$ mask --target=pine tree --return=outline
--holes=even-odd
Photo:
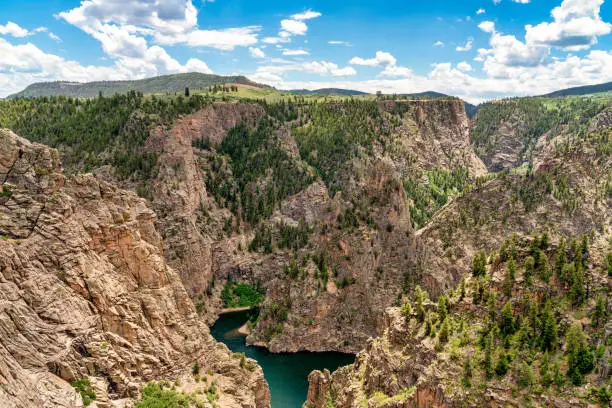
[[[513,334],[515,331],[515,321],[512,307],[509,301],[503,306],[501,313],[500,324],[500,329],[503,335],[506,336]]]
[[[510,297],[512,294],[512,290],[515,282],[516,272],[516,263],[515,258],[511,257],[508,262],[505,281],[504,284],[504,292],[507,297]]]
[[[560,241],[559,246],[557,252],[555,264],[555,271],[558,277],[563,281],[565,281],[564,275],[563,273],[563,269],[567,261],[567,258],[565,246],[565,239],[563,236]]]
[[[420,286],[416,286],[414,290],[414,300],[416,308],[416,313],[417,319],[421,324],[425,320],[426,312],[424,307],[424,303],[426,302],[428,298],[427,293],[420,288]]]
[[[578,306],[583,304],[586,299],[586,293],[584,271],[582,264],[577,264],[577,265],[573,272],[573,276],[570,278],[571,284],[569,295],[574,305]]]
[[[529,257],[525,258],[524,265],[524,273],[523,275],[524,279],[524,283],[527,288],[529,288],[533,286],[533,279],[535,267],[535,262],[533,257],[531,256],[527,256]]]
[[[530,387],[533,383],[533,379],[534,375],[531,366],[526,363],[525,361],[521,361],[519,364],[518,376],[517,381],[519,388],[525,388]]]
[[[557,341],[557,324],[556,319],[553,312],[550,300],[548,300],[545,305],[544,311],[542,315],[542,326],[541,330],[540,339],[541,349],[544,351],[551,351],[555,348]]]
[[[449,319],[448,317],[443,320],[440,330],[439,335],[439,340],[441,344],[444,344],[448,342],[449,337],[451,333]]]
[[[551,385],[553,381],[553,377],[550,368],[550,360],[548,352],[545,352],[540,363],[539,369],[540,381],[543,387],[547,388]]]
[[[439,318],[440,321],[444,321],[448,315],[449,312],[450,304],[448,297],[445,295],[441,295],[438,301],[438,305],[437,309]]]
[[[485,353],[482,364],[486,379],[491,379],[493,375],[492,358],[492,354],[494,338],[491,331],[485,340]]]
[[[475,256],[472,261],[472,272],[475,277],[485,276],[486,272],[486,253],[483,251],[479,251]]]
[[[592,325],[598,328],[604,326],[607,321],[607,311],[606,302],[603,296],[601,294],[597,299],[595,306],[592,312],[591,317]]]
[[[495,372],[497,376],[501,378],[505,376],[508,372],[509,360],[508,356],[503,348],[499,355],[497,363],[495,367]]]

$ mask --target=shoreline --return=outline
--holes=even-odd
[[[222,309],[219,313],[219,316],[226,314],[231,313],[237,312],[250,310],[254,308],[253,306],[247,306],[245,307],[226,308]]]

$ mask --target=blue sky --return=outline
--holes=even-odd
[[[359,0],[345,1],[299,0],[274,1],[216,0],[22,0],[0,2],[0,84],[0,97],[13,93],[33,82],[52,80],[71,80],[78,81],[139,78],[170,73],[196,71],[223,74],[243,74],[254,80],[284,89],[295,88],[340,87],[375,92],[415,92],[431,90],[453,94],[475,102],[498,97],[538,94],[570,86],[612,81],[612,6],[603,0],[495,0],[439,1],[384,0],[377,2]]]

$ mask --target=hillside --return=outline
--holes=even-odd
[[[105,96],[111,96],[115,94],[126,94],[130,91],[140,92],[146,94],[184,92],[186,87],[195,90],[202,90],[214,85],[230,83],[248,85],[266,89],[267,86],[254,83],[243,76],[225,76],[197,73],[186,73],[154,77],[139,80],[123,81],[108,81],[84,83],[68,82],[45,82],[32,84],[22,91],[7,97],[11,99],[23,97],[28,98],[46,96],[61,96],[87,98],[97,97],[101,93]]]
[[[574,96],[578,96],[587,95],[612,91],[612,82],[607,83],[587,86],[575,87],[557,91],[542,96],[547,97],[555,97]]]
[[[510,406],[565,407],[608,406],[611,398],[609,335],[609,290],[612,271],[612,249],[610,239],[612,197],[608,188],[612,166],[610,154],[609,128],[594,129],[586,137],[560,140],[557,148],[548,150],[532,174],[502,176],[483,180],[436,215],[428,225],[417,233],[424,277],[429,275],[428,269],[452,271],[454,283],[436,295],[437,303],[418,287],[402,300],[402,307],[388,309],[384,322],[383,335],[370,342],[354,364],[332,373],[315,371],[309,376],[310,386],[307,406],[315,408],[400,407],[455,407]]]
[[[0,101],[0,124],[31,140],[55,147],[68,176],[134,191],[116,193],[148,207],[155,221],[148,224],[120,205],[111,217],[118,227],[139,225],[141,238],[154,227],[160,265],[173,272],[187,296],[178,296],[197,312],[191,315],[195,321],[213,323],[223,307],[257,305],[259,313],[249,324],[248,344],[267,348],[270,352],[323,351],[360,352],[355,365],[333,374],[312,374],[309,404],[316,407],[388,407],[459,406],[463,395],[474,406],[482,406],[483,390],[494,390],[493,400],[502,403],[518,396],[546,402],[555,395],[519,385],[512,373],[538,371],[546,351],[551,367],[556,360],[564,374],[567,370],[563,339],[572,323],[592,315],[599,294],[607,300],[607,269],[610,229],[610,107],[605,100],[529,98],[485,104],[474,121],[469,120],[462,100],[446,97],[342,97],[294,96],[246,86],[209,93],[145,96],[135,93],[83,100],[51,97]],[[526,300],[538,302],[533,330],[539,330],[548,297],[553,300],[559,342],[544,352],[531,333],[529,350],[518,339]],[[486,328],[492,361],[509,367],[499,378],[483,380],[481,334]],[[90,200],[75,186],[59,215],[107,205],[105,201]],[[581,381],[606,393],[605,383],[594,373],[609,370],[599,357],[593,369],[580,371]],[[575,268],[554,276],[555,258],[563,239],[567,242],[566,257]],[[20,196],[14,201],[24,208],[17,212],[25,221],[35,220],[39,205]],[[593,352],[601,347],[602,327],[589,328],[585,320],[584,338]],[[30,163],[23,177],[47,185],[46,168]],[[501,310],[509,302],[513,313],[512,334],[501,335]],[[564,384],[561,390],[567,398],[589,399],[588,391]],[[522,272],[532,257],[534,262],[533,284],[523,285]],[[405,322],[397,307],[409,301],[413,310]],[[474,387],[458,382],[467,356],[466,375]],[[427,292],[427,298],[442,298],[443,308],[426,300],[418,287]],[[504,272],[518,268],[511,281]],[[140,379],[133,389],[138,392],[144,384]],[[465,332],[465,346],[457,346]],[[5,198],[15,190],[9,185]]]
[[[361,91],[344,89],[336,88],[321,88],[323,89],[309,90],[305,89],[297,90],[289,90],[288,93],[298,95],[335,95],[350,96],[367,95],[367,93]]]
[[[204,322],[200,320],[175,270],[169,267],[163,257],[164,243],[155,226],[156,215],[145,201],[134,194],[89,175],[68,176],[64,173],[58,152],[45,146],[27,141],[4,129],[0,129],[0,174],[3,180],[0,201],[0,307],[0,405],[4,407],[37,408],[46,407],[81,407],[94,401],[96,407],[129,407],[148,382],[174,383],[174,393],[198,392],[193,402],[257,408],[269,408],[269,392],[260,367],[252,360],[240,362],[224,345],[214,342]],[[203,383],[193,376],[194,366],[201,367]]]

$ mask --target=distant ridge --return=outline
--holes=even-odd
[[[321,88],[323,89],[309,90],[306,89],[292,90],[287,91],[292,94],[299,95],[333,95],[350,96],[367,95],[368,93],[360,91],[336,88]]]
[[[607,83],[594,85],[575,87],[561,90],[544,95],[542,96],[547,97],[553,97],[574,96],[587,95],[597,93],[608,92],[612,91],[612,82]]]
[[[226,76],[198,73],[185,73],[148,78],[139,80],[117,81],[101,81],[85,83],[62,81],[37,83],[30,85],[21,92],[11,95],[7,98],[51,96],[86,97],[97,97],[101,91],[103,95],[109,96],[117,93],[124,94],[132,90],[146,94],[152,93],[183,92],[187,86],[192,89],[205,89],[210,86],[227,83],[232,83],[252,86],[262,88],[270,88],[269,86],[256,83],[243,76]]]

